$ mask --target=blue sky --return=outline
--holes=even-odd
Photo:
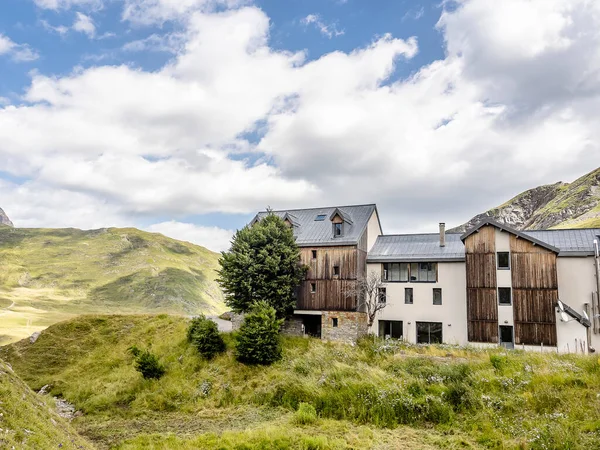
[[[386,232],[431,231],[440,220],[456,225],[530,187],[559,180],[570,181],[599,165],[597,107],[599,57],[594,50],[600,42],[594,21],[600,7],[581,0],[508,0],[493,7],[485,0],[436,1],[346,0],[5,0],[0,7],[0,205],[18,226],[74,226],[84,228],[107,226],[137,226],[218,249],[225,248],[232,231],[244,225],[258,208],[285,208],[377,202]]]

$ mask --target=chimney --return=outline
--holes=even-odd
[[[445,223],[439,223],[440,244],[440,247],[445,247],[446,243],[445,234]]]

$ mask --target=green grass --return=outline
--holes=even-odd
[[[78,431],[102,447],[130,449],[145,448],[294,448],[397,448],[407,442],[406,448],[597,448],[600,442],[600,359],[591,357],[441,346],[421,347],[392,342],[365,340],[355,347],[310,339],[284,338],[283,360],[269,367],[251,367],[238,363],[233,356],[231,336],[225,336],[230,350],[210,361],[203,360],[186,340],[186,319],[164,316],[85,316],[47,328],[34,345],[26,341],[0,348],[0,354],[34,390],[49,383],[52,394],[63,396],[85,414],[73,422]],[[155,352],[168,371],[161,380],[144,380],[134,369],[128,347],[135,344]]]
[[[73,449],[91,449],[95,447],[78,435],[71,426],[54,412],[53,400],[36,395],[19,379],[5,363],[0,360],[0,448],[7,449],[50,449],[54,448]]]
[[[71,318],[75,315],[88,313],[164,313],[189,315],[204,314],[218,314],[224,311],[223,296],[215,280],[219,255],[202,247],[134,229],[106,229],[87,231],[72,229],[18,229],[3,227],[0,231],[0,345],[20,339],[59,321]]]

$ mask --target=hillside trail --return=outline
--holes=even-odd
[[[5,308],[1,308],[0,311],[0,315],[6,314],[14,305],[15,307],[15,301],[12,301],[11,305]]]

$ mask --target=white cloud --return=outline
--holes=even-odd
[[[0,55],[9,55],[14,61],[19,62],[28,62],[33,61],[39,58],[38,53],[32,49],[29,45],[25,44],[18,44],[12,41],[11,39],[4,35],[0,34]]]
[[[174,221],[169,221],[152,225],[146,228],[147,231],[160,233],[166,236],[176,239],[193,243],[207,248],[216,252],[224,251],[229,249],[231,240],[234,233],[232,230],[227,230],[216,227],[210,227],[198,226],[194,224]]]
[[[186,35],[183,33],[171,33],[164,35],[152,34],[146,38],[129,42],[122,47],[122,50],[129,52],[154,51],[164,52],[176,54],[182,50],[186,43]]]
[[[214,13],[205,2],[185,3],[154,2],[153,23],[183,14],[185,27],[172,59],[159,70],[149,72],[125,66],[100,66],[57,77],[34,74],[25,98],[29,105],[0,107],[0,158],[3,172],[34,179],[27,187],[29,194],[0,194],[0,201],[19,209],[13,197],[27,202],[35,188],[45,192],[54,213],[22,209],[16,216],[25,223],[55,223],[60,214],[78,224],[89,213],[88,222],[167,214],[175,217],[212,212],[249,213],[267,205],[279,208],[378,201],[386,231],[434,228],[437,222],[458,223],[528,187],[544,182],[567,181],[598,165],[600,129],[600,4],[583,0],[507,0],[501,3],[484,0],[465,0],[443,14],[438,25],[446,43],[447,55],[401,80],[394,76],[396,67],[419,50],[415,39],[401,40],[387,35],[351,52],[336,51],[309,62],[304,54],[275,50],[269,45],[269,19],[259,8],[249,7]],[[258,142],[245,140],[249,133],[260,136]],[[138,45],[147,50],[153,39]],[[58,199],[62,196],[69,200],[63,206]]]
[[[62,36],[66,35],[69,31],[69,27],[63,25],[55,26],[51,25],[50,23],[45,20],[41,20],[40,22],[44,29],[51,32],[56,33]]]
[[[36,5],[40,8],[53,10],[68,9],[75,7],[84,7],[93,10],[97,10],[101,9],[104,5],[104,0],[33,0]]]
[[[84,33],[89,37],[92,38],[94,37],[96,32],[96,28],[94,23],[91,17],[79,12],[76,13],[76,18],[73,25],[73,30]]]
[[[220,6],[227,8],[232,8],[240,6],[250,2],[250,0],[124,0],[124,6],[122,16],[123,20],[129,21],[136,24],[141,25],[161,24],[167,21],[186,19],[194,12],[201,11],[211,11]]]
[[[326,24],[318,14],[310,14],[303,18],[301,22],[306,26],[313,25],[319,30],[321,34],[329,38],[340,36],[344,34],[344,30],[338,30],[336,23]]]

